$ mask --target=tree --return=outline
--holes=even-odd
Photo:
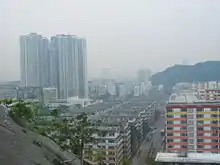
[[[105,163],[104,162],[105,156],[99,152],[97,152],[97,153],[93,155],[93,156],[96,162],[97,160],[98,164],[99,165],[104,165]]]
[[[5,100],[1,100],[0,102],[8,108],[9,108],[9,114],[13,119],[18,118],[25,121],[26,122],[30,122],[38,113],[37,103],[26,102],[22,100],[17,100],[7,99],[3,99]]]
[[[132,163],[132,161],[126,157],[124,157],[121,161],[121,165],[131,165]]]
[[[54,109],[51,111],[51,115],[55,117],[59,116],[58,115],[58,109]]]
[[[4,98],[6,99],[1,100],[0,103],[7,107],[8,108],[13,102],[13,100],[11,99]]]
[[[55,116],[55,121],[53,125],[50,130],[50,134],[53,140],[58,143],[58,144],[63,150],[70,151],[75,154],[79,157],[81,161],[81,165],[83,165],[83,158],[85,144],[95,142],[95,138],[94,140],[93,135],[96,131],[96,130],[91,124],[88,120],[87,114],[83,113],[78,115],[70,120],[64,119],[61,122],[58,117]],[[55,115],[57,114],[55,110],[51,112],[53,113],[51,114]]]

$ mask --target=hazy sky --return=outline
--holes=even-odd
[[[0,0],[0,80],[8,80],[19,79],[20,70],[19,53],[19,46],[18,39],[20,35],[35,32],[48,36],[63,33],[75,34],[87,38],[88,42],[88,70],[90,76],[99,76],[102,68],[111,68],[115,75],[133,75],[138,68],[150,68],[154,71],[159,71],[173,64],[185,61],[189,63],[193,63],[206,60],[220,60],[220,0]]]

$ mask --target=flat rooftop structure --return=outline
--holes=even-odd
[[[171,107],[175,108],[174,107],[178,108],[178,106],[181,107],[182,105],[182,108],[187,106],[188,108],[192,107],[191,108],[201,106],[204,108],[206,107],[208,108],[213,107],[213,108],[217,107],[217,109],[220,105],[220,100],[202,100],[198,99],[196,95],[186,94],[187,95],[179,94],[173,94],[170,97],[170,99],[167,103],[166,107],[168,108],[168,107],[172,108]]]
[[[170,97],[169,101],[167,102],[170,103],[192,103],[196,101],[198,101],[198,99],[196,95],[194,94],[172,94]]]
[[[180,154],[178,153],[164,153],[158,152],[155,159],[156,162],[171,163],[192,163],[209,164],[220,164],[220,154],[204,153],[188,153],[187,156],[180,156]]]

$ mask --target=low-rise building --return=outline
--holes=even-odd
[[[55,101],[57,98],[57,89],[55,88],[43,88],[43,100],[45,105],[48,105],[50,103],[48,102]]]
[[[85,145],[85,162],[86,160],[89,164],[96,165],[101,162],[105,163],[107,165],[120,165],[123,157],[123,140],[120,134],[120,129],[117,127],[101,126],[97,128],[99,131],[99,133],[93,135],[96,140],[96,143],[90,143]],[[98,159],[102,159],[97,161],[97,155],[99,155],[99,157]]]
[[[156,157],[155,160],[155,162],[157,162],[161,164],[162,165],[219,165],[220,163],[220,154],[202,153],[166,153],[162,153],[158,152]]]

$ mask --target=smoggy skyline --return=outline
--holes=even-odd
[[[0,18],[1,22],[0,31],[0,56],[2,60],[0,60],[0,80],[18,80],[20,76],[19,41],[19,36],[33,32],[35,32],[47,37],[63,33],[77,35],[86,38],[88,43],[88,72],[90,77],[96,77],[101,75],[102,68],[110,68],[114,75],[120,75],[127,76],[134,75],[139,68],[149,68],[153,71],[159,71],[174,64],[185,61],[189,64],[207,60],[220,60],[219,49],[220,34],[218,30],[220,29],[220,23],[219,19],[220,13],[220,0],[165,0],[119,0],[113,0],[109,1],[97,0],[90,1],[86,0],[49,0],[45,1],[41,0],[36,1],[24,0],[2,0],[0,7]]]

